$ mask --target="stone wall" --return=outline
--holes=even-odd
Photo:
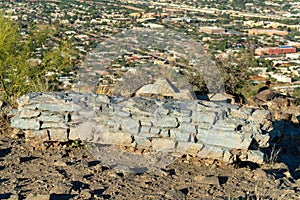
[[[11,121],[12,127],[24,130],[26,138],[30,140],[53,141],[65,141],[78,139],[89,142],[127,146],[131,146],[141,149],[197,155],[201,157],[217,159],[227,162],[232,162],[236,160],[247,161],[258,163],[264,163],[264,153],[260,150],[269,147],[270,136],[268,132],[272,127],[269,111],[263,110],[256,110],[249,108],[241,108],[233,105],[201,101],[181,101],[148,99],[139,97],[134,98],[110,97],[104,95],[86,94],[70,92],[66,93],[32,93],[25,95],[18,100],[18,109]]]

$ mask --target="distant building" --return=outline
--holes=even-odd
[[[140,18],[142,19],[138,19],[135,21],[140,22],[153,22],[157,20],[156,18]]]
[[[271,74],[271,77],[275,79],[279,82],[286,83],[292,83],[292,78],[281,74]]]
[[[131,18],[119,17],[120,18],[115,18],[115,20],[120,21],[131,21],[132,19]]]
[[[291,46],[280,46],[278,47],[271,47],[263,48],[259,48],[255,50],[255,54],[260,56],[267,55],[277,55],[291,53],[296,53],[296,48]]]
[[[223,28],[217,27],[213,26],[215,27],[200,27],[200,32],[202,32],[210,34],[215,34],[224,33],[225,31],[225,29]]]
[[[154,18],[158,15],[155,13],[143,13],[142,16],[142,18]]]
[[[232,30],[227,30],[226,33],[229,34],[231,35],[229,36],[239,35],[237,36],[242,36],[245,34],[243,33],[238,31]]]
[[[300,58],[300,53],[288,53],[287,55],[286,53],[286,58],[293,59],[295,59],[296,60]]]
[[[136,12],[134,13],[130,13],[129,16],[131,17],[135,17],[136,18],[141,16],[141,13],[140,12]]]
[[[290,46],[297,47],[295,48],[300,48],[300,43],[299,42],[295,42],[289,41],[288,44]],[[295,36],[296,37],[294,38],[299,40],[300,39],[300,35],[299,37]]]
[[[266,81],[266,77],[257,75],[258,76],[251,76],[250,79],[254,82],[252,83],[257,83],[261,82]]]
[[[164,28],[164,26],[159,24],[149,23],[144,23],[142,24],[145,28],[146,27],[153,29],[157,29]]]
[[[249,29],[248,32],[249,35],[257,35],[261,34],[273,36],[273,35],[277,35],[284,36],[288,35],[288,32],[287,31],[283,31],[272,29]]]
[[[184,9],[170,8],[162,8],[163,13],[164,12],[177,13],[182,13],[186,11]]]

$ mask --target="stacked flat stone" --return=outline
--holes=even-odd
[[[85,94],[70,92],[64,93],[32,93],[22,96],[18,101],[18,109],[11,121],[12,127],[24,130],[26,138],[30,140],[53,141],[65,141],[78,139],[89,142],[127,146],[133,146],[139,149],[197,155],[202,157],[222,160],[226,162],[232,162],[236,160],[247,161],[258,163],[264,163],[264,155],[261,149],[268,147],[270,138],[268,132],[272,127],[269,111],[263,110],[256,110],[249,108],[242,108],[228,104],[219,104],[207,101],[187,101],[161,100],[138,97],[133,98],[109,97],[105,95]]]

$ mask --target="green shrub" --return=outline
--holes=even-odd
[[[292,95],[293,97],[297,98],[297,104],[300,104],[300,87],[298,87],[298,89],[297,87]]]
[[[72,68],[73,64],[70,58],[71,53],[71,49],[69,44],[61,42],[56,48],[53,48],[50,31],[46,29],[29,28],[29,37],[25,40],[21,38],[18,24],[7,19],[0,15],[0,79],[1,99],[4,99],[8,101],[13,101],[17,98],[25,93],[37,91],[50,91],[58,89],[58,78],[60,74],[69,72]],[[37,55],[37,48],[40,49]],[[39,62],[35,62],[38,57]],[[46,46],[49,48],[41,48]]]

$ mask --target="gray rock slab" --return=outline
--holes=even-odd
[[[196,126],[192,124],[183,122],[184,123],[180,123],[180,127],[179,125],[178,130],[185,133],[196,134],[197,130],[196,131]]]
[[[244,124],[245,124],[244,121],[236,119],[228,119],[228,118],[224,120],[218,120],[214,126],[212,126],[216,129],[226,130],[233,131],[239,129],[237,128],[241,129]]]
[[[176,148],[176,152],[178,152],[186,154],[197,155],[199,153],[200,149],[204,148],[203,147],[203,144],[199,143],[185,142],[179,142],[181,141],[177,142]]]
[[[155,111],[157,113],[161,115],[168,115],[170,112],[170,110],[162,107],[158,107]]]
[[[18,117],[20,116],[16,116],[11,119],[11,127],[15,128],[31,130],[39,130],[40,128],[40,122],[36,119],[23,119]]]
[[[223,161],[227,163],[233,163],[235,161],[235,157],[234,156],[229,150],[225,150],[223,156]]]
[[[19,114],[19,111],[16,109],[11,109],[7,115],[10,117],[12,117]]]
[[[198,130],[197,139],[205,144],[207,144],[215,146],[238,149],[243,149],[247,150],[249,147],[252,141],[251,135],[242,135],[241,133],[234,131],[225,131],[213,129],[208,130],[202,129],[204,130]]]
[[[176,130],[172,129],[170,131],[170,138],[171,138],[177,141],[187,142],[191,142],[192,140],[191,134],[186,132],[181,132],[180,130]]]
[[[259,164],[263,164],[265,160],[265,157],[263,152],[256,150],[250,150],[248,151],[244,154],[241,156],[240,157],[241,161],[246,161],[253,162]]]
[[[29,105],[24,105],[24,109],[26,106],[26,109],[33,110],[38,110],[39,104],[40,103],[33,103]],[[18,108],[22,110],[22,107],[18,106],[20,107]]]
[[[114,132],[106,131],[100,131],[93,135],[93,139],[94,138],[92,141],[97,143],[106,144],[121,145],[128,146],[132,144],[134,140],[132,134],[130,133],[118,131]]]
[[[264,148],[266,148],[270,146],[270,142],[269,144],[271,138],[270,136],[266,134],[264,135],[260,134],[256,134],[255,136],[254,134],[254,138],[257,143],[258,143],[259,147]]]
[[[61,122],[58,123],[54,122],[42,122],[41,125],[41,129],[47,129],[51,128],[49,129],[53,128],[55,129],[57,128],[66,129],[70,127],[66,124]]]
[[[191,123],[192,121],[191,117],[179,116],[177,116],[178,122],[181,123],[185,122],[186,123]]]
[[[129,133],[134,134],[138,134],[140,131],[140,124],[138,120],[130,118],[122,118],[120,123],[121,125],[122,130],[123,130]]]
[[[121,110],[119,110],[115,112],[115,114],[121,117],[130,117],[131,115],[131,113],[127,111]]]
[[[134,116],[149,116],[153,113],[152,112],[144,111],[137,108],[132,107],[134,108],[128,107],[124,107],[121,109],[127,112],[129,112]]]
[[[175,152],[176,142],[170,139],[166,138],[154,138],[154,140],[153,138],[151,142],[152,144],[152,149],[157,151],[168,152]]]
[[[192,121],[197,123],[197,122],[213,124],[217,121],[217,116],[215,112],[211,111],[207,111],[205,112],[193,112],[192,117]]]
[[[213,125],[209,123],[203,122],[198,122],[200,123],[196,123],[197,128],[197,132],[199,132],[203,129],[207,129],[205,130],[211,129]]]
[[[57,123],[65,121],[64,118],[66,117],[63,115],[58,114],[42,113],[41,116],[40,115],[38,119],[43,122],[53,122]]]
[[[151,117],[151,121],[155,127],[168,128],[174,128],[178,126],[178,122],[176,118],[175,117],[167,116],[163,117],[163,118],[160,116],[153,116],[155,117]]]
[[[151,127],[150,129],[150,133],[153,134],[159,134],[161,130],[161,129],[155,127]]]
[[[191,117],[192,113],[192,110],[187,110],[183,108],[182,109],[176,110],[173,111],[173,114],[177,117],[182,117],[187,118]]]
[[[73,123],[79,123],[87,120],[84,118],[76,112],[71,114],[70,115],[70,122]]]
[[[152,145],[151,141],[147,138],[141,137],[137,137],[135,136],[134,138],[136,142],[137,146],[137,148],[146,149],[150,149]]]
[[[242,115],[243,117],[246,116],[244,117],[248,116],[248,117],[252,115],[252,114],[255,110],[252,108],[241,108],[238,110],[241,116]]]
[[[50,139],[48,133],[46,129],[42,130],[26,130],[24,131],[25,135],[26,140],[27,139],[38,140],[45,141],[49,141]]]
[[[211,145],[204,144],[203,146],[198,153],[197,156],[201,158],[205,158],[214,159],[223,160],[225,150],[221,147],[219,147]]]
[[[242,127],[242,131],[247,132],[251,132],[255,134],[261,134],[262,132],[260,128],[260,124],[256,123],[258,124],[251,123],[249,123],[243,126]]]
[[[95,101],[98,103],[102,103],[109,104],[110,102],[110,98],[106,95],[97,95],[97,98],[96,96]]]
[[[151,122],[149,117],[141,117],[139,118],[138,118],[140,122],[141,125],[143,126],[147,126],[151,127],[153,125],[152,122]]]
[[[271,113],[267,110],[255,110],[252,115],[252,117],[251,115],[248,119],[248,121],[261,123],[266,120],[270,119],[271,115]]]
[[[170,137],[170,129],[166,128],[162,128],[161,130],[160,128],[160,132],[159,135],[163,137],[167,137],[166,138]]]
[[[34,118],[38,117],[41,113],[40,111],[36,110],[23,109],[22,111],[21,109],[20,115],[19,113],[20,118],[26,119],[30,118]]]
[[[95,134],[102,131],[101,126],[99,126],[97,122],[93,121],[86,121],[74,127],[71,127],[70,129],[69,138],[70,140],[74,140],[78,139],[88,141],[93,141],[94,135]]]
[[[143,133],[150,133],[150,127],[146,126],[142,126],[140,129],[140,134]]]
[[[25,105],[29,105],[30,104],[30,100],[43,94],[39,92],[36,92],[32,93],[26,94],[21,97],[18,99],[17,100],[19,106],[22,107]]]
[[[66,103],[62,104],[54,103],[50,104],[44,103],[40,103],[38,107],[40,111],[41,110],[43,111],[60,112],[72,112],[80,110],[83,108],[78,105],[70,103]]]
[[[59,129],[48,129],[48,132],[50,136],[50,140],[53,141],[67,141],[68,139],[68,134],[66,129],[61,129],[57,128]]]
[[[94,110],[88,109],[83,109],[85,110],[81,110],[77,112],[80,117],[84,119],[85,117],[85,119],[89,119],[96,118],[97,116],[96,112]]]

